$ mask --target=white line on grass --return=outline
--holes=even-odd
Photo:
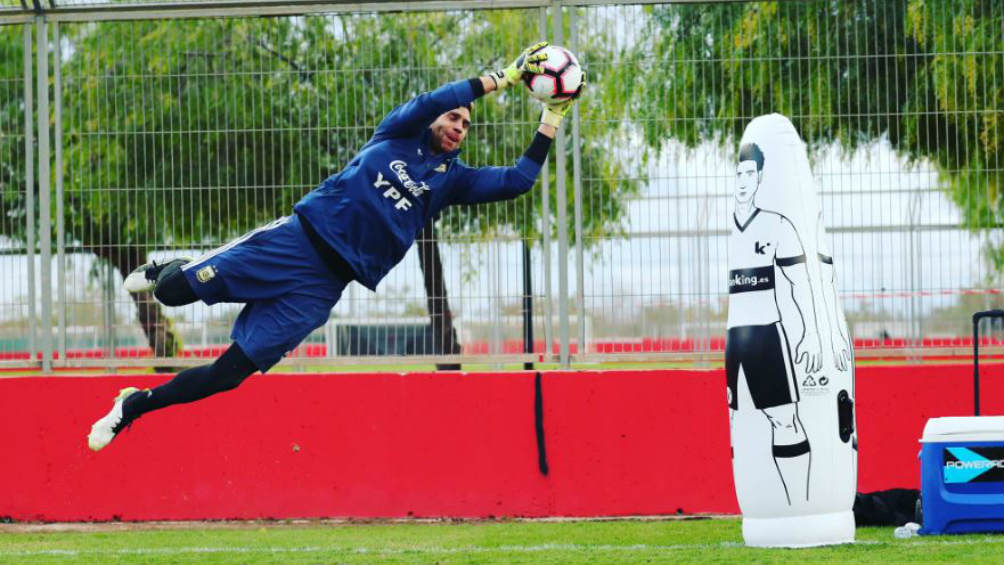
[[[35,550],[0,550],[0,557],[107,555],[157,555],[183,553],[205,554],[269,552],[279,554],[334,552],[362,554],[393,555],[418,553],[451,554],[486,553],[493,552],[528,553],[550,551],[612,551],[679,550],[741,548],[746,546],[737,542],[721,542],[716,544],[671,544],[667,545],[645,544],[618,545],[604,544],[562,544],[558,543],[523,546],[519,545],[447,547],[433,546],[416,546],[405,548],[339,546],[267,547],[248,546],[139,548],[69,550],[57,549]],[[855,545],[878,546],[883,545],[923,546],[975,545],[1004,542],[1001,537],[987,537],[972,539],[919,539],[902,542],[867,540],[855,542]]]

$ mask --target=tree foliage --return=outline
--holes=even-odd
[[[26,232],[26,193],[25,164],[26,160],[24,135],[25,131],[23,31],[20,26],[0,26],[0,211],[0,236],[5,236],[18,243],[24,243]]]
[[[349,161],[387,111],[416,93],[500,66],[525,46],[541,38],[536,9],[110,22],[63,25],[62,63],[67,244],[90,250],[126,271],[155,247],[211,247],[289,211],[296,200]],[[930,160],[943,175],[951,197],[972,229],[999,229],[1004,219],[1004,5],[998,0],[812,0],[808,1],[678,4],[592,14],[577,47],[591,84],[580,103],[584,244],[619,229],[626,200],[646,180],[631,151],[638,140],[653,155],[670,139],[692,146],[708,141],[734,143],[751,117],[774,111],[789,115],[812,146],[840,143],[849,150],[885,137],[904,157]],[[7,92],[0,102],[0,197],[4,206],[0,234],[23,242],[26,210],[23,169],[22,31],[18,26],[0,26],[0,69]],[[531,138],[539,109],[520,88],[479,100],[463,158],[475,166],[515,161]],[[441,219],[443,237],[489,237],[500,232],[532,237],[539,235],[542,199],[532,195],[508,203],[454,208]],[[1004,252],[998,239],[987,252],[999,272],[1004,270]],[[551,174],[551,215],[556,215],[556,185]],[[621,35],[640,26],[643,30],[626,43]]]
[[[79,239],[90,244],[184,245],[216,243],[288,211],[296,200],[351,159],[386,112],[409,97],[451,80],[473,76],[512,56],[538,36],[519,24],[526,12],[493,11],[285,18],[96,23],[77,31],[73,54],[64,65],[67,128],[66,145],[68,216]],[[530,141],[539,109],[524,93],[511,91],[500,97],[489,96],[476,104],[474,129],[462,158],[475,165],[512,163]],[[486,206],[468,207],[452,215],[446,226],[449,233],[479,233],[508,228],[522,234],[537,233],[539,198],[518,199],[502,214]],[[596,139],[583,147],[588,176],[610,180],[597,186],[614,205],[628,192],[610,173],[601,143],[604,131],[590,131],[583,137]],[[592,230],[610,229],[622,212],[616,205],[587,214],[586,223]]]
[[[290,213],[292,205],[327,176],[340,170],[355,154],[387,112],[410,97],[452,80],[472,77],[502,65],[538,38],[536,11],[487,11],[348,14],[291,18],[244,18],[102,22],[63,26],[65,44],[61,47],[64,101],[65,218],[67,242],[112,263],[123,275],[144,261],[151,250],[215,246],[276,217]],[[500,96],[490,95],[475,103],[474,127],[461,158],[475,166],[513,163],[530,143],[540,108],[518,87]],[[600,181],[585,186],[608,205],[584,210],[584,232],[592,234],[616,230],[623,212],[621,201],[637,189],[638,177],[618,178],[616,159],[603,147],[603,139],[617,124],[584,121],[583,175]],[[541,200],[536,194],[507,203],[454,208],[442,218],[443,235],[488,238],[499,231],[529,237],[539,235]],[[23,179],[9,178],[4,184],[5,209],[24,214]],[[145,330],[165,325],[160,314],[140,307]],[[15,103],[5,108],[13,121],[24,117]],[[23,228],[13,227],[4,234],[23,239]],[[551,215],[555,215],[555,183],[551,183]],[[602,89],[596,89],[595,105],[602,108]]]
[[[953,201],[959,205],[966,225],[975,230],[1000,228],[1004,219],[1004,62],[1001,51],[1004,31],[1004,4],[995,0],[820,0],[804,2],[717,3],[710,5],[670,5],[651,8],[646,41],[636,45],[632,60],[642,71],[636,75],[633,103],[648,147],[657,149],[670,138],[692,146],[709,139],[734,144],[751,117],[775,111],[789,116],[811,146],[839,143],[849,150],[885,137],[899,153],[911,159],[929,159],[941,172]],[[986,252],[998,271],[1004,270],[1004,250],[999,243]]]

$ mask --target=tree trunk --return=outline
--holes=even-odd
[[[151,293],[130,294],[137,307],[139,322],[155,357],[173,357],[180,353],[182,343],[172,326],[170,319],[165,316],[162,307],[153,297]],[[145,261],[145,251],[142,247],[130,246],[121,247],[101,245],[95,251],[97,256],[107,261],[125,277]],[[175,368],[159,367],[154,370],[160,372],[174,372]]]
[[[443,277],[443,272],[434,220],[431,220],[423,229],[418,241],[419,257],[427,299],[427,308],[430,318],[434,354],[459,354],[461,351],[453,321]],[[461,370],[460,364],[437,364],[437,370]]]

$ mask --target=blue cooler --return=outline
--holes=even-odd
[[[923,432],[921,456],[922,484],[921,490],[923,526],[919,533],[923,535],[953,533],[988,532],[1004,532],[1004,416],[935,417],[928,421]]]

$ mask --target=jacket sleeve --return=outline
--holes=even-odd
[[[384,138],[407,137],[420,133],[423,129],[428,127],[438,116],[448,111],[470,103],[477,97],[470,80],[462,80],[447,84],[430,92],[423,93],[400,105],[390,112],[379,124],[372,139]]]
[[[458,179],[454,183],[451,204],[472,204],[512,199],[529,191],[533,186],[539,173],[541,165],[523,155],[513,167],[487,167],[473,168],[460,163],[456,163]]]

